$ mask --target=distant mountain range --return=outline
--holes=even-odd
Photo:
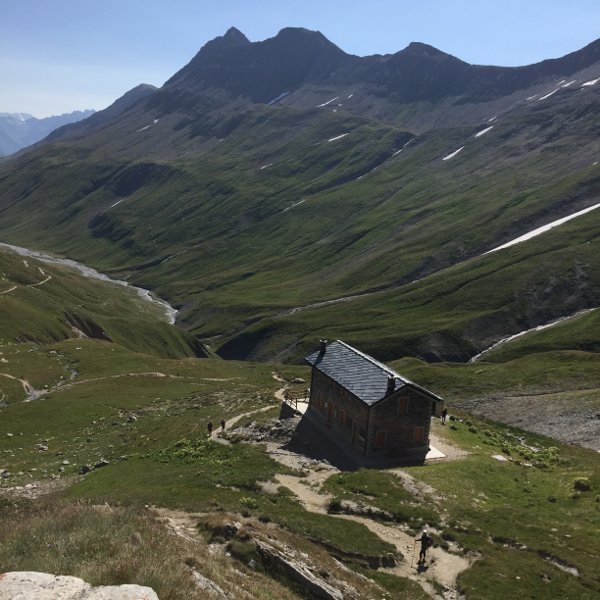
[[[180,309],[179,322],[226,358],[296,359],[320,337],[341,337],[386,360],[411,355],[430,360],[466,360],[502,337],[600,304],[600,279],[595,244],[600,238],[600,216],[593,211],[532,240],[492,254],[484,253],[530,230],[600,203],[600,40],[566,56],[523,67],[473,66],[430,46],[416,42],[393,55],[360,57],[347,54],[318,32],[288,27],[266,41],[252,43],[235,27],[205,45],[194,58],[159,89],[141,85],[107,108],[80,122],[62,126],[29,151],[19,154],[0,169],[0,236],[8,242],[62,253],[156,291]],[[560,343],[578,348],[575,335]]]
[[[0,113],[0,156],[9,155],[44,138],[53,130],[64,125],[85,119],[94,114],[94,110],[86,110],[38,119],[26,113]]]

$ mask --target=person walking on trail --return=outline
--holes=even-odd
[[[209,438],[212,434],[213,429],[213,425],[212,421],[209,421],[207,425],[208,434]]]
[[[444,424],[446,420],[448,412],[446,408],[444,408],[441,414],[441,423]]]
[[[221,427],[221,431],[225,431],[226,423],[226,422],[223,418],[220,422]]]
[[[423,529],[421,537],[416,540],[421,542],[421,547],[419,555],[419,563],[421,564],[425,562],[427,550],[433,545],[433,541],[432,537],[428,533],[428,529]]]

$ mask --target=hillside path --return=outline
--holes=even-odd
[[[427,563],[419,569],[413,559],[414,555],[419,549],[414,537],[396,526],[384,524],[363,516],[348,514],[329,514],[333,517],[353,521],[363,525],[382,540],[394,546],[403,558],[395,567],[383,569],[385,572],[417,582],[428,595],[435,599],[440,597],[430,579],[444,587],[444,600],[454,600],[460,597],[457,585],[457,576],[470,567],[471,561],[462,555],[446,551],[440,547],[429,549]],[[326,480],[341,470],[327,463],[309,460],[304,456],[283,448],[280,443],[266,442],[266,448],[269,456],[283,465],[304,471],[302,476],[276,474],[276,483],[270,482],[263,485],[265,491],[275,493],[279,486],[284,486],[293,492],[307,511],[327,515],[327,507],[333,495],[323,491],[322,487]],[[399,478],[408,490],[414,493],[422,501],[439,497],[437,490],[416,480],[403,469],[395,468],[387,470]],[[437,434],[435,442],[443,446],[448,460],[462,459],[467,453],[446,443]],[[274,394],[279,401],[283,396],[285,386]]]

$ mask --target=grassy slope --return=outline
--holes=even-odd
[[[327,544],[339,557],[353,552],[368,556],[388,552],[388,546],[360,525],[306,512],[286,493],[267,495],[256,484],[283,470],[257,446],[222,446],[204,440],[206,423],[273,403],[273,390],[280,385],[271,375],[274,367],[289,379],[307,373],[305,368],[205,360],[179,360],[152,358],[98,340],[77,340],[42,346],[29,354],[27,346],[20,348],[48,378],[45,382],[52,387],[60,370],[78,373],[72,383],[54,388],[37,402],[15,403],[0,410],[0,455],[12,476],[1,481],[4,487],[38,480],[43,485],[54,477],[71,485],[62,495],[68,506],[73,500],[137,506],[152,504],[195,511],[220,510],[266,517],[297,535]],[[595,500],[600,484],[597,453],[560,445],[541,437],[473,419],[471,423],[452,422],[439,434],[470,452],[466,460],[410,469],[410,474],[436,488],[434,499],[424,505],[383,472],[367,471],[334,478],[329,485],[336,494],[395,512],[399,521],[438,523],[442,536],[481,556],[460,578],[461,587],[469,600],[505,598],[509,590],[525,597],[550,598],[568,595],[590,599],[599,592],[594,567],[600,555],[597,526],[599,505]],[[27,552],[22,527],[11,527],[0,555],[0,565],[12,568],[59,569],[85,575],[99,556],[90,551],[80,570],[70,558],[75,548],[97,539],[100,551],[107,545],[102,532],[120,519],[126,532],[139,530],[144,540],[154,525],[135,521],[130,515],[92,516],[93,527],[77,527],[68,514],[58,514],[56,520],[67,524],[56,542],[65,552],[59,562],[53,552]],[[475,393],[481,382],[480,369],[499,370],[497,381],[507,378],[511,368],[493,363],[460,368],[474,372],[472,380],[457,378]],[[121,568],[117,553],[94,582],[126,581],[131,570]],[[44,540],[49,533],[33,516],[16,516],[4,505],[4,523],[14,519],[35,529]],[[574,495],[573,480],[580,476],[589,477],[593,491]],[[76,474],[82,464],[95,464],[103,457],[110,463],[82,478]],[[579,578],[562,571],[544,557],[552,556],[579,570]],[[138,582],[158,585],[141,562]],[[402,362],[404,367],[414,366],[420,383],[428,383],[417,363]],[[497,463],[490,455],[504,453],[517,462]],[[160,535],[148,553],[162,552]],[[398,584],[376,577],[391,590]],[[36,444],[47,444],[47,452],[36,450]],[[83,540],[73,547],[71,535]],[[84,506],[67,511],[85,511]]]
[[[5,344],[29,340],[41,343],[76,337],[80,335],[110,340],[125,347],[152,354],[175,357],[195,356],[203,351],[190,334],[168,324],[161,308],[144,301],[133,291],[123,286],[86,278],[72,269],[50,265],[31,258],[25,259],[10,252],[0,251],[0,339]]]
[[[598,175],[589,158],[597,152],[597,138],[588,118],[582,120],[581,111],[593,111],[593,96],[563,96],[554,103],[517,108],[500,119],[493,130],[480,138],[473,137],[478,128],[443,129],[417,138],[397,156],[391,156],[411,135],[386,125],[340,113],[257,107],[202,128],[201,117],[166,121],[140,135],[132,120],[120,122],[77,146],[61,145],[22,158],[21,172],[32,171],[33,185],[6,172],[1,182],[3,235],[25,244],[46,245],[106,269],[117,267],[183,307],[181,318],[185,326],[204,337],[218,336],[217,346],[234,339],[225,354],[242,357],[248,344],[256,357],[277,355],[299,341],[307,324],[256,323],[256,319],[273,317],[284,309],[415,279],[468,258],[527,229],[591,203],[598,190]],[[492,256],[491,265],[507,269],[492,301],[523,324],[548,316],[550,306],[562,302],[561,289],[546,291],[548,281],[556,277],[571,286],[580,244],[596,238],[597,220],[591,214],[580,221],[590,223],[585,236],[563,241],[561,250],[539,242],[535,252],[560,251],[556,264],[510,251],[504,264]],[[457,286],[471,288],[471,297],[456,298],[466,310],[438,311],[434,322],[427,310],[418,315],[410,352],[450,357],[467,355],[491,337],[478,318],[490,315],[501,333],[511,331],[515,322],[492,309],[485,315],[476,303],[491,291],[489,278],[471,279],[470,263],[454,276]],[[358,329],[381,309],[380,299],[376,296],[360,305],[359,319],[325,310],[314,320],[314,329],[335,323],[338,330]],[[390,339],[377,324],[370,336],[383,344],[389,357],[399,357],[408,338]],[[575,288],[573,304],[596,302],[598,274],[591,267],[587,289]],[[514,301],[526,287],[534,294],[549,296],[535,315]],[[151,161],[126,162],[164,140],[172,140],[173,147],[160,147]],[[456,339],[438,349],[435,336],[448,330]],[[466,149],[446,163],[440,159],[463,144]],[[40,211],[41,198],[50,194],[53,201]],[[246,328],[252,343],[236,338]],[[397,319],[400,331],[414,319]],[[396,309],[393,293],[385,308]],[[331,142],[326,141],[345,132],[349,135]],[[68,165],[76,175],[55,166]]]

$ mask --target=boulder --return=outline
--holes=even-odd
[[[69,576],[59,576],[36,572],[8,572],[0,575],[0,600],[26,599],[31,600],[159,600],[157,594],[149,587],[130,584],[115,586],[105,586],[93,587],[81,579]]]

